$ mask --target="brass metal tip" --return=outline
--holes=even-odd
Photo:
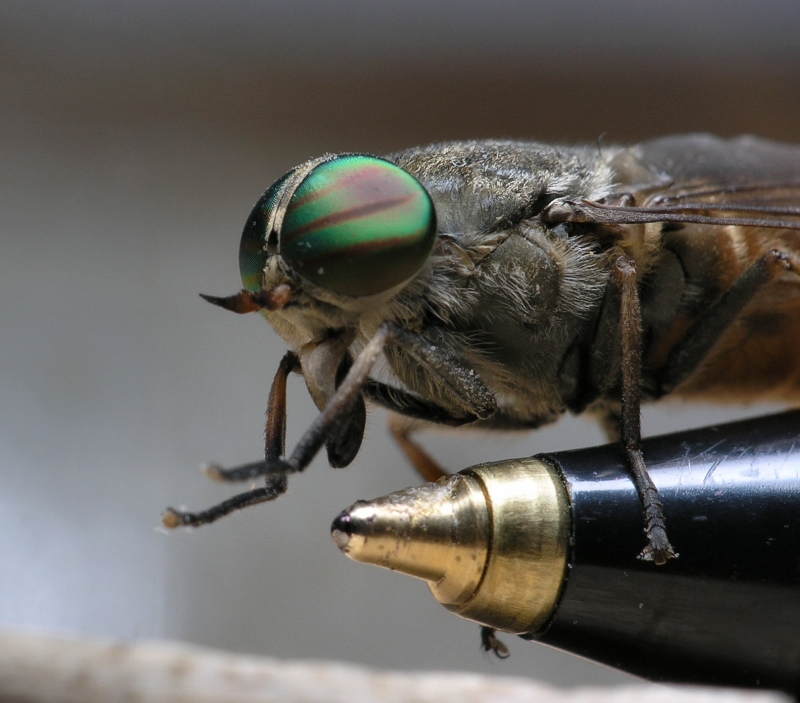
[[[459,602],[470,595],[479,583],[486,561],[489,538],[487,507],[480,488],[474,480],[461,476],[453,476],[438,482],[404,490],[373,501],[360,501],[339,515],[332,524],[332,537],[343,553],[355,561],[377,565],[423,579],[440,592],[445,602]]]
[[[453,612],[493,628],[518,633],[534,633],[547,621],[556,606],[564,577],[569,539],[570,514],[568,497],[560,477],[552,467],[536,459],[520,459],[479,466],[445,479],[369,501],[360,501],[336,517],[331,528],[333,539],[342,552],[355,561],[373,564],[424,579],[436,599]]]

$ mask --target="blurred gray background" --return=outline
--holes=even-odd
[[[0,15],[0,626],[128,638],[167,638],[280,657],[335,658],[382,667],[524,674],[565,685],[624,682],[623,675],[543,647],[506,637],[514,656],[500,665],[479,654],[477,627],[441,609],[421,582],[347,561],[332,544],[327,531],[333,516],[357,499],[375,497],[418,481],[386,434],[384,412],[371,412],[364,446],[353,467],[333,472],[321,458],[291,482],[288,496],[203,529],[165,534],[157,528],[166,504],[206,507],[236,490],[208,482],[196,469],[207,459],[230,465],[259,457],[268,386],[285,347],[260,317],[239,317],[205,304],[196,293],[225,294],[238,291],[237,248],[243,220],[264,188],[294,164],[327,151],[353,150],[379,153],[435,140],[493,136],[565,141],[633,141],[668,132],[707,130],[729,136],[743,132],[800,142],[800,5],[793,0],[674,2],[373,1],[213,2],[2,0]],[[588,420],[567,418],[552,428],[510,439],[424,437],[435,456],[454,471],[480,461],[599,443],[603,437]],[[698,425],[763,409],[669,406],[645,410],[647,433]],[[313,418],[313,407],[299,377],[290,380],[290,445]]]

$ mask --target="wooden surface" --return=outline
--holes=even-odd
[[[778,694],[689,687],[670,687],[645,684],[613,688],[588,688],[562,690],[533,681],[518,678],[449,673],[412,674],[377,670],[332,662],[302,662],[233,655],[213,650],[160,642],[116,642],[8,632],[0,634],[0,700],[9,703],[164,703],[177,701],[243,703],[256,701],[290,703],[450,703],[514,703],[518,701],[593,703],[609,702],[664,703],[677,700],[687,703],[777,703],[788,700]]]

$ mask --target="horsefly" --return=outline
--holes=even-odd
[[[466,141],[410,149],[381,158],[362,154],[336,154],[314,159],[290,171],[264,193],[245,224],[239,258],[244,290],[227,298],[203,297],[237,313],[261,312],[291,348],[280,363],[268,400],[265,460],[232,469],[211,468],[213,477],[230,482],[264,476],[267,483],[200,513],[166,510],[165,526],[203,525],[240,508],[273,499],[286,490],[288,475],[304,469],[324,443],[332,467],[352,463],[362,443],[367,401],[393,410],[392,431],[423,477],[433,481],[444,473],[411,436],[414,429],[431,424],[504,430],[534,428],[556,421],[563,412],[597,414],[610,438],[621,443],[643,505],[646,542],[641,557],[661,565],[676,555],[668,539],[663,507],[640,450],[640,404],[669,394],[691,399],[796,401],[800,394],[800,148],[748,137],[726,140],[705,135],[665,137],[628,147],[606,146],[565,147],[517,141]],[[320,413],[290,454],[284,452],[287,377],[300,372]],[[381,355],[393,375],[387,383],[370,376]]]

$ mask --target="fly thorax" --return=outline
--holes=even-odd
[[[552,322],[554,313],[558,307],[558,298],[562,279],[563,263],[560,253],[541,233],[531,228],[516,228],[482,264],[474,285],[480,290],[483,301],[480,313],[482,318],[506,319],[528,327],[548,326]]]

